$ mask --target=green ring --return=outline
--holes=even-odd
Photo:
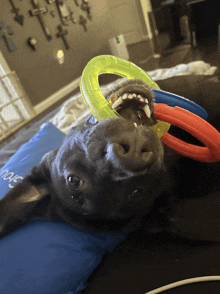
[[[95,117],[99,121],[112,117],[119,117],[118,113],[112,109],[108,102],[105,98],[100,89],[99,83],[98,79],[99,75],[107,73],[111,74],[115,74],[124,77],[128,79],[134,79],[136,78],[141,80],[148,84],[151,88],[160,89],[158,85],[154,82],[151,79],[144,71],[134,64],[125,60],[115,57],[111,55],[103,55],[92,58],[88,63],[84,69],[82,75],[80,84],[80,88],[81,92],[86,104],[91,112]],[[163,122],[159,122],[151,128],[157,133],[158,137],[160,137],[168,131],[170,124]]]

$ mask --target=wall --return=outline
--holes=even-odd
[[[22,26],[13,20],[14,15],[11,11],[11,6],[9,0],[1,0],[0,7],[0,21],[4,22],[5,26],[10,26],[13,31],[14,35],[10,37],[18,49],[14,52],[8,52],[4,39],[0,39],[0,49],[9,65],[11,70],[15,70],[24,88],[32,103],[35,105],[42,101],[81,75],[82,71],[86,64],[92,57],[102,54],[111,54],[108,41],[110,38],[115,37],[120,34],[124,34],[128,44],[135,43],[147,38],[148,33],[146,29],[140,2],[139,0],[91,0],[92,12],[92,21],[88,20],[87,23],[88,31],[85,33],[81,25],[71,23],[67,26],[62,27],[68,30],[68,34],[66,38],[70,46],[70,50],[66,50],[62,40],[56,37],[57,30],[57,26],[61,23],[55,2],[49,5],[46,0],[39,0],[41,6],[46,6],[49,11],[43,17],[46,25],[51,30],[53,39],[50,41],[47,40],[40,25],[38,18],[30,16],[28,11],[33,8],[31,0],[18,1],[14,0],[15,6],[20,8],[19,13],[24,16],[24,25]],[[65,4],[69,6],[74,13],[74,17],[78,20],[80,14],[86,17],[86,13],[76,6],[74,0],[65,0]],[[63,49],[65,56],[65,62],[60,66],[55,59],[55,55],[58,49]],[[37,50],[33,51],[27,44],[28,37],[35,37],[38,42],[36,46]],[[55,11],[55,17],[51,17],[50,10]],[[82,0],[76,0],[81,4]]]

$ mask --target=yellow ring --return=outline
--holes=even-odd
[[[145,72],[134,64],[125,60],[109,55],[103,55],[92,58],[88,63],[84,69],[82,75],[80,85],[80,89],[83,97],[90,111],[95,117],[99,121],[111,117],[119,117],[118,113],[112,109],[108,102],[105,98],[100,89],[99,83],[98,79],[99,75],[107,73],[111,74],[115,74],[124,77],[128,79],[134,79],[136,78],[141,80],[148,84],[151,88],[160,89],[158,85],[154,82],[151,79]],[[156,132],[159,138],[163,136],[169,129],[170,125],[169,123],[158,121],[158,123],[151,128]]]

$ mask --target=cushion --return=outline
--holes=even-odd
[[[86,281],[91,274],[100,262],[104,253],[108,250],[112,250],[125,237],[108,234],[92,234],[83,231],[68,224],[60,218],[52,222],[44,221],[30,221],[15,231],[1,238],[0,245],[0,294],[73,294],[80,293],[82,289],[87,286]],[[7,191],[23,178],[30,170],[34,165],[38,165],[43,155],[48,152],[54,149],[59,148],[63,140],[64,134],[51,124],[47,123],[29,142],[25,144],[14,154],[0,171],[0,182],[1,192],[0,199],[4,196]]]
[[[36,134],[31,140],[20,147],[20,148],[8,161],[0,170],[0,199],[12,188],[26,175],[30,172],[31,168],[38,165],[43,155],[52,150],[58,149],[61,145],[66,134],[63,133],[52,124],[47,122]]]

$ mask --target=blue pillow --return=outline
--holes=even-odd
[[[8,161],[0,170],[0,199],[12,188],[26,175],[30,172],[31,168],[38,165],[42,157],[48,152],[55,149],[58,149],[61,145],[66,134],[63,133],[52,124],[47,122],[41,130],[28,142],[23,145]]]
[[[125,237],[108,234],[90,234],[68,224],[64,221],[59,219],[53,222],[41,221],[30,221],[15,231],[1,238],[0,243],[0,294],[74,294],[79,293],[87,286],[85,282],[100,262],[102,257],[106,250],[112,250]],[[10,159],[7,163],[0,171],[0,181],[1,199],[9,189],[13,186],[23,177],[27,174],[34,165],[38,165],[43,155],[48,152],[61,146],[63,139],[65,135],[57,129],[52,124],[48,123],[27,143],[22,146]]]

